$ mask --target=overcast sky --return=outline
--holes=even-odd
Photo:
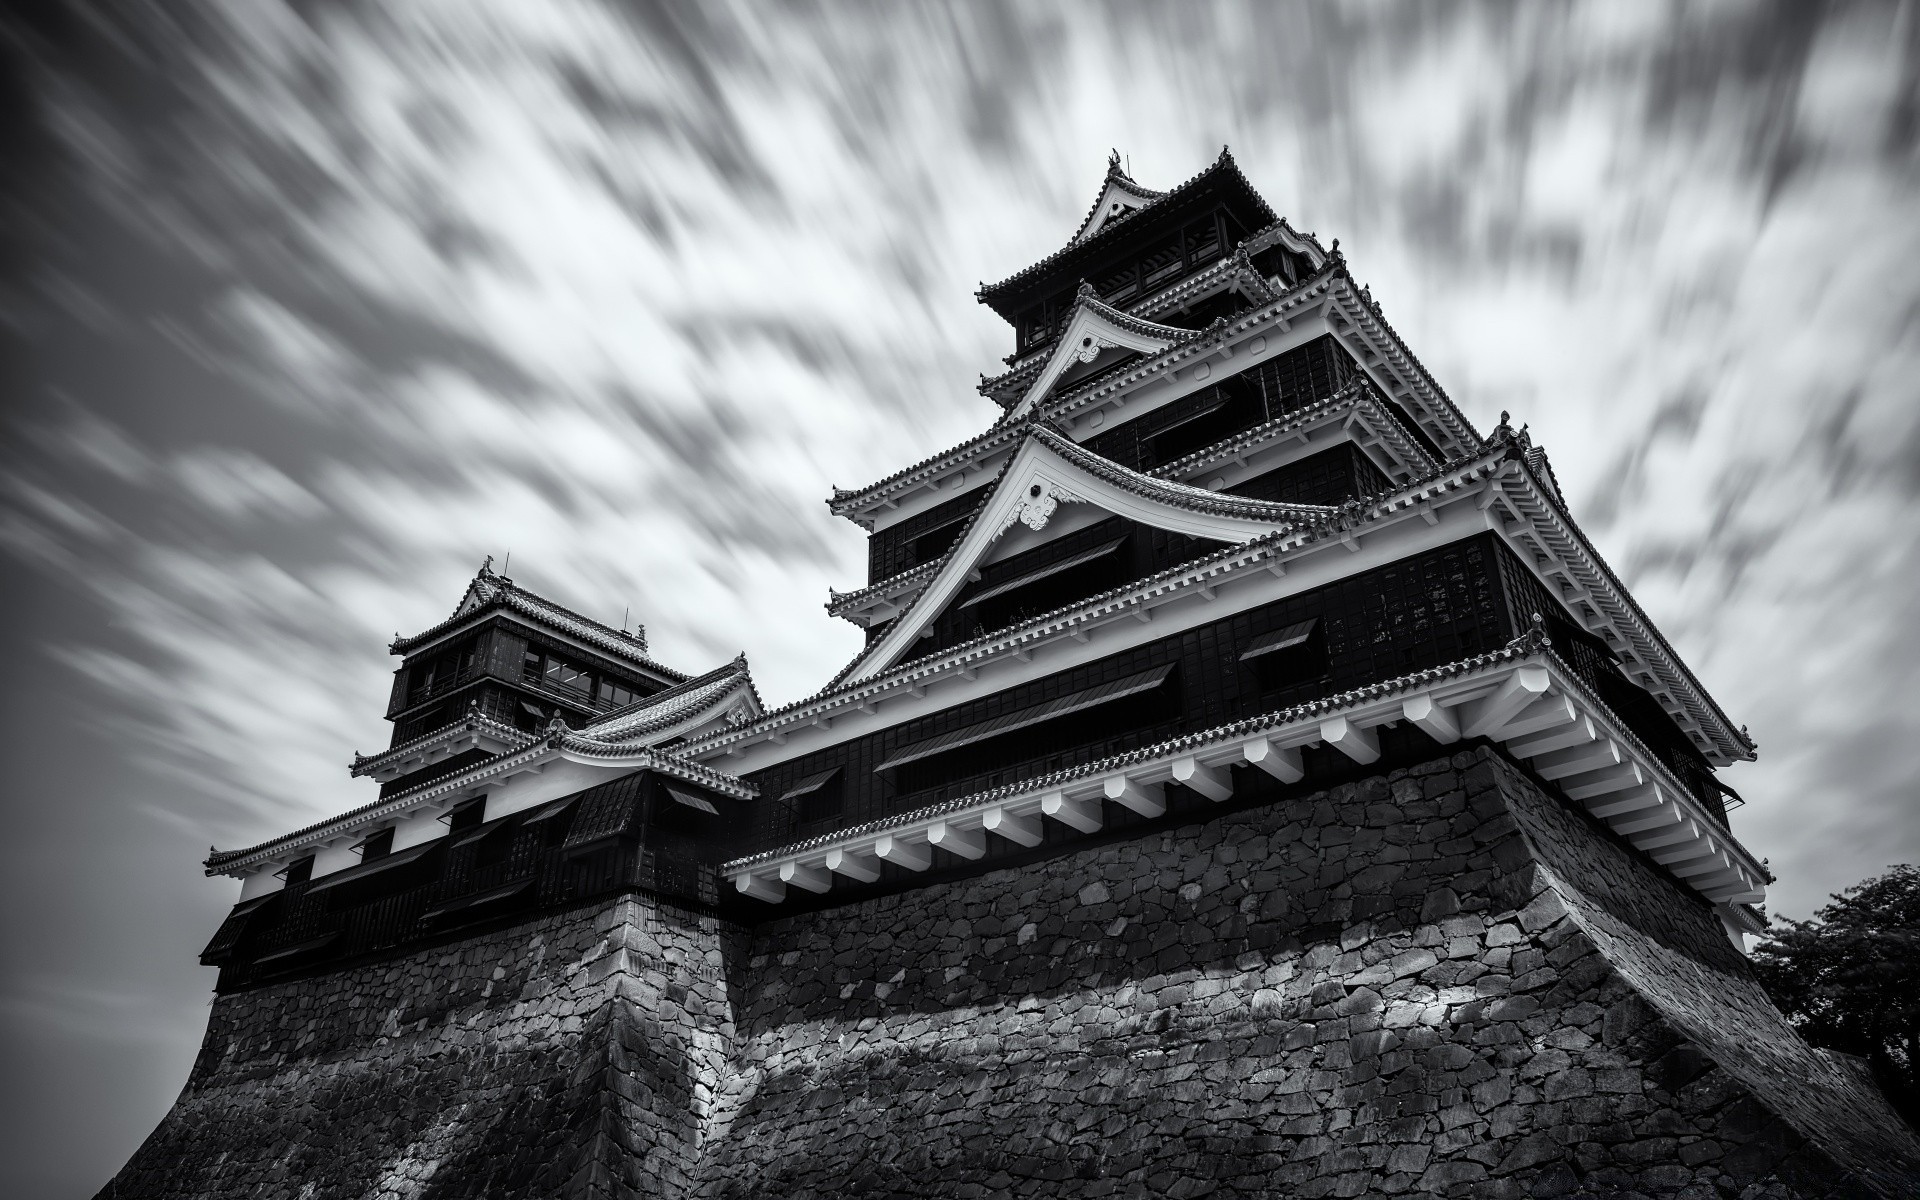
[[[371,799],[346,762],[386,743],[387,639],[444,619],[484,555],[506,556],[518,581],[611,623],[630,608],[664,662],[701,672],[744,648],[771,703],[816,690],[861,642],[821,610],[828,588],[864,583],[863,535],[821,503],[975,433],[998,413],[973,390],[1012,335],[971,293],[1063,245],[1094,197],[1111,146],[1146,186],[1169,187],[1231,149],[1277,211],[1341,247],[1412,348],[1483,432],[1508,408],[1546,445],[1578,518],[1760,753],[1726,776],[1748,799],[1735,830],[1779,875],[1773,910],[1804,916],[1829,892],[1920,853],[1913,780],[1920,574],[1920,199],[1916,193],[1920,40],[1913,5],[1466,6],[642,5],[463,0],[303,6],[241,0],[98,20],[72,12],[8,25],[0,176],[8,366],[0,442],[0,555],[6,565],[5,836],[0,839],[0,1193],[83,1197],[107,1178],[172,1102],[200,1037],[214,973],[194,961],[236,889],[199,871],[207,845],[244,846]]]

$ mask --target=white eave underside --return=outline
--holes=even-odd
[[[1039,845],[1039,824],[1049,818],[1086,834],[1103,826],[1105,803],[1119,803],[1149,818],[1165,812],[1164,785],[1174,781],[1218,803],[1233,797],[1232,767],[1260,769],[1291,785],[1305,778],[1298,749],[1323,744],[1364,765],[1380,758],[1377,728],[1405,720],[1443,744],[1485,736],[1523,760],[1557,792],[1604,823],[1684,884],[1715,904],[1760,903],[1769,879],[1765,870],[1667,769],[1558,659],[1524,637],[1506,651],[1359,689],[1352,693],[1172,740],[1158,746],[1006,786],[724,864],[720,870],[740,893],[776,904],[792,885],[814,892],[830,891],[838,878],[873,883],[883,861],[921,872],[931,865],[930,848],[940,846],[969,859],[983,858],[988,831],[1024,846]]]

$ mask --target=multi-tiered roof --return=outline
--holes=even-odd
[[[486,826],[523,839],[578,798],[645,777],[703,817],[683,895],[750,917],[767,904],[825,903],[1068,846],[1098,831],[1190,819],[1223,804],[1255,804],[1480,738],[1494,743],[1722,909],[1731,923],[1763,894],[1766,872],[1730,835],[1716,768],[1753,752],[1568,515],[1542,450],[1505,422],[1482,438],[1418,362],[1337,252],[1275,218],[1225,151],[1210,168],[1166,193],[1142,188],[1112,159],[1098,198],[1065,248],[979,295],[1016,328],[1016,350],[981,390],[1005,410],[981,435],[828,503],[870,534],[869,579],[830,597],[828,611],[863,628],[867,644],[818,694],[771,711],[760,705],[742,659],[691,681],[647,660],[643,641],[596,625],[483,572],[448,624],[394,645],[410,664],[497,613],[603,655],[596,670],[641,672],[662,688],[614,711],[555,711],[538,724],[475,711],[355,767],[403,783],[372,806],[250,850],[214,855],[208,869],[259,880],[312,857],[311,871],[357,869],[339,848],[385,837],[391,845],[428,845],[437,820],[483,803]],[[539,842],[561,848],[629,838],[643,863],[661,829],[651,817]]]

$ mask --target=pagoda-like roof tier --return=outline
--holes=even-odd
[[[738,697],[743,720],[765,710],[753,682],[744,652],[721,667],[600,717],[581,730],[581,736],[618,746],[651,739],[686,723],[689,719],[718,708],[724,699]]]
[[[698,734],[717,724],[737,725],[750,721],[765,712],[744,654],[720,667],[614,711],[575,731],[558,722],[532,735],[472,713],[464,722],[369,759],[356,759],[355,774],[368,774],[382,763],[418,753],[436,739],[485,733],[504,746],[498,753],[453,773],[426,781],[339,816],[244,850],[212,852],[206,863],[209,873],[229,873],[309,845],[373,828],[396,817],[553,757],[635,764],[636,768],[654,769],[722,794],[744,798],[755,794],[750,786],[726,774],[651,746],[676,734]]]
[[[609,655],[638,665],[670,682],[683,682],[688,676],[653,659],[648,654],[644,631],[616,630],[516,584],[511,578],[494,573],[488,566],[482,566],[454,611],[446,620],[416,635],[395,638],[388,649],[396,656],[408,656],[460,632],[496,612],[510,612],[570,636]]]
[[[396,765],[405,763],[412,758],[442,757],[471,743],[477,745],[489,740],[505,748],[518,748],[538,739],[536,735],[471,709],[462,719],[371,756],[356,755],[350,766],[350,776],[357,777],[383,774]]]
[[[1325,316],[1330,329],[1363,368],[1378,377],[1380,389],[1445,459],[1478,452],[1483,440],[1400,338],[1365,289],[1355,284],[1343,258],[1336,253],[1314,274],[1272,301],[1208,329],[1193,331],[1158,354],[1144,355],[1088,379],[1071,381],[1035,404],[1029,413],[1017,409],[977,436],[857,490],[835,489],[828,501],[831,512],[869,526],[875,509],[893,505],[911,491],[936,484],[946,476],[1002,452],[1019,440],[1017,417],[1032,415],[1056,422],[1071,421],[1093,407],[1109,404],[1200,359],[1314,316]]]
[[[1124,311],[1134,318],[1163,325],[1166,317],[1222,289],[1237,288],[1255,304],[1269,303],[1290,289],[1285,283],[1262,275],[1249,259],[1278,244],[1306,257],[1315,273],[1325,264],[1328,254],[1309,236],[1299,234],[1283,219],[1244,240],[1232,254],[1214,260],[1145,297],[1126,305]],[[977,389],[1006,409],[1013,406],[1045,365],[1054,344],[1052,339],[1009,359],[1008,369],[996,376],[982,378]]]
[[[1070,286],[1131,236],[1141,236],[1164,224],[1175,224],[1198,210],[1220,203],[1230,208],[1247,229],[1264,229],[1278,218],[1241,172],[1225,147],[1214,163],[1188,180],[1162,194],[1143,199],[1141,206],[1099,226],[1089,236],[1079,237],[1052,255],[997,283],[980,286],[976,297],[1010,322],[1027,305],[1066,284]],[[1102,199],[1109,191],[1103,183]]]
[[[1230,768],[1248,765],[1292,784],[1304,779],[1300,748],[1322,744],[1364,765],[1379,758],[1378,727],[1405,720],[1444,745],[1482,736],[1535,763],[1551,786],[1643,850],[1679,881],[1715,904],[1760,902],[1772,877],[1760,863],[1557,654],[1537,627],[1500,650],[1386,680],[1074,767],[1040,775],[729,861],[719,869],[740,893],[776,904],[786,897],[788,878],[804,878],[813,893],[877,878],[877,861],[893,859],[892,848],[976,837],[986,829],[1025,825],[1035,845],[1041,818],[1058,819],[1083,834],[1101,827],[1100,805],[1115,800],[1150,815],[1165,808],[1158,790],[1177,782],[1218,803],[1235,798]]]
[[[1351,548],[1409,519],[1432,523],[1439,508],[1471,497],[1480,513],[1493,513],[1508,539],[1530,548],[1525,557],[1621,659],[1624,671],[1650,693],[1711,763],[1752,759],[1755,744],[1729,719],[1630,595],[1527,461],[1526,445],[1508,435],[1470,456],[1457,458],[1376,497],[1259,536],[931,655],[857,674],[875,647],[864,648],[819,694],[774,710],[738,729],[717,732],[689,745],[688,754],[705,757],[800,726],[831,723],[851,712],[871,713],[879,704],[917,696],[946,676],[968,677],[1007,657],[1032,655],[1043,645],[1076,638],[1126,618],[1149,621],[1153,609],[1197,590],[1211,591],[1263,572],[1284,574],[1293,560],[1337,544]]]

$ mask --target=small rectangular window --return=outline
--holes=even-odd
[[[599,689],[599,703],[606,707],[613,708],[623,707],[634,702],[640,697],[633,689],[611,680],[602,680]]]
[[[385,857],[391,853],[395,830],[390,827],[371,834],[360,843],[358,847],[362,861],[371,861]]]
[[[281,873],[287,885],[303,884],[311,880],[315,859],[311,854],[291,862]]]
[[[450,833],[458,833],[478,826],[483,822],[486,803],[485,796],[461,804],[441,819],[447,823]]]
[[[1175,668],[1171,664],[1111,682],[1083,689],[1060,698],[904,746],[873,769],[877,773],[1051,720],[1154,690],[1164,683]]]
[[[841,775],[840,768],[835,768],[805,776],[779,797],[779,801],[796,810],[798,819],[803,823],[827,819],[840,814],[842,801]]]

